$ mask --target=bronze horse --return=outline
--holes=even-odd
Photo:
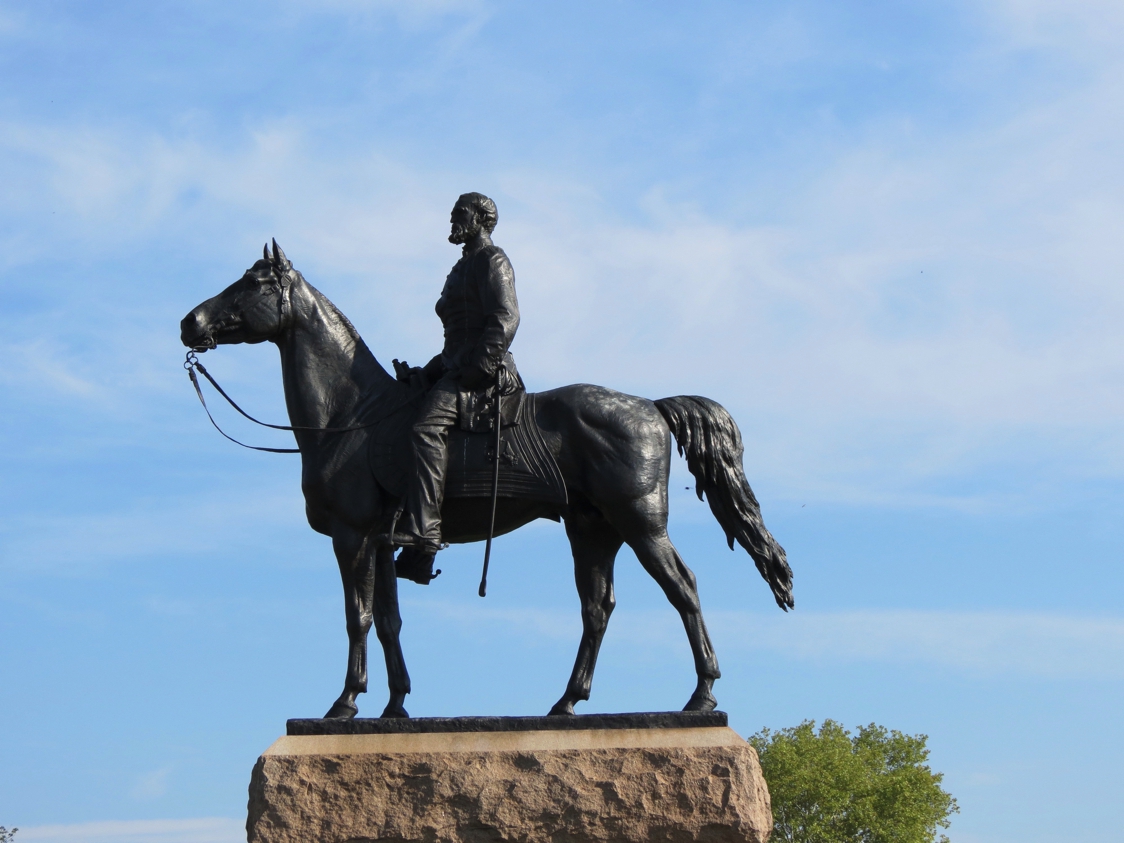
[[[693,654],[698,683],[684,710],[711,710],[717,705],[711,689],[720,672],[701,613],[695,578],[666,535],[671,433],[732,548],[736,540],[750,554],[782,610],[792,607],[792,574],[783,549],[764,526],[758,503],[743,474],[741,432],[724,408],[706,398],[683,396],[652,401],[583,383],[536,394],[536,420],[563,477],[570,502],[563,507],[514,498],[499,498],[495,533],[507,533],[543,516],[563,520],[572,551],[584,627],[573,670],[564,694],[549,712],[553,715],[573,715],[575,702],[588,699],[597,655],[614,604],[613,571],[617,551],[626,542],[681,616]],[[411,687],[399,639],[401,625],[394,551],[374,539],[387,531],[399,503],[401,478],[382,476],[374,453],[408,453],[413,388],[386,373],[344,315],[295,270],[275,242],[232,286],[192,310],[180,324],[184,346],[201,350],[224,344],[272,342],[279,347],[286,404],[300,454],[307,516],[311,528],[332,538],[345,593],[349,656],[344,689],[325,717],[348,718],[357,715],[356,696],[367,690],[367,635],[373,623],[385,656],[390,696],[382,717],[408,717],[403,702]],[[459,544],[486,538],[491,502],[480,498],[448,498],[442,509],[445,540]],[[347,432],[323,432],[324,428],[354,428]]]

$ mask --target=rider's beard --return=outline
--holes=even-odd
[[[450,243],[459,244],[463,244],[467,243],[475,236],[479,229],[475,226],[468,227],[453,223],[451,232],[448,239]]]

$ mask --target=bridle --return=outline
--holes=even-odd
[[[271,289],[280,291],[278,306],[279,318],[278,334],[287,327],[292,311],[290,290],[293,282],[293,270],[291,262],[286,260],[279,266],[269,255],[267,246],[264,259],[269,261],[271,272],[275,278]],[[216,343],[210,331],[204,336],[202,343],[193,347],[192,351],[200,353],[216,348]],[[225,320],[220,320],[220,327]]]
[[[284,330],[288,325],[292,312],[290,293],[293,280],[292,276],[294,271],[290,262],[280,273],[279,268],[271,262],[271,267],[277,279],[277,283],[280,287],[280,298],[279,307],[280,325],[279,330]]]
[[[204,339],[208,341],[188,351],[183,365],[188,374],[197,396],[213,426],[225,438],[245,448],[272,453],[300,453],[300,448],[276,448],[248,445],[227,434],[216,422],[205,400],[196,372],[202,375],[223,398],[241,415],[256,424],[270,429],[295,432],[344,433],[361,430],[375,426],[412,401],[412,397],[396,403],[374,420],[365,424],[347,427],[315,427],[278,425],[260,421],[242,409],[226,392],[200,362],[197,355],[216,347],[216,342],[209,331]],[[293,282],[293,270],[290,262],[283,270],[271,261],[271,266],[276,278],[276,285],[280,287],[279,311],[281,331],[286,328],[292,314],[291,289]]]

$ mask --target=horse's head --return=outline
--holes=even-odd
[[[214,347],[219,344],[258,343],[276,338],[288,325],[291,315],[290,287],[297,274],[274,239],[272,255],[267,244],[263,256],[236,282],[219,294],[194,308],[181,322],[181,340],[185,346],[200,351]]]

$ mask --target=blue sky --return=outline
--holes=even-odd
[[[695,574],[724,674],[715,691],[741,734],[827,717],[929,734],[933,764],[963,808],[950,833],[957,843],[1032,843],[1067,836],[1096,843],[1118,839],[1124,674],[1124,338],[1124,157],[1124,6],[1102,0],[733,3],[259,2],[0,2],[0,338],[3,421],[0,554],[0,821],[31,842],[227,843],[240,839],[250,767],[292,716],[319,716],[341,689],[346,649],[338,579],[329,544],[305,525],[296,460],[238,450],[210,429],[180,368],[179,318],[238,277],[274,236],[303,274],[349,315],[379,359],[428,360],[441,341],[432,305],[458,250],[445,241],[450,204],[468,189],[493,195],[501,211],[496,236],[515,266],[523,320],[513,351],[532,390],[585,380],[648,396],[702,393],[727,405],[744,431],[747,473],[795,570],[796,612],[781,614],[745,555],[730,553],[680,461],[673,469],[672,536]],[[545,713],[564,688],[581,628],[562,528],[542,522],[498,541],[487,601],[475,597],[481,547],[447,550],[431,587],[403,586],[405,649],[415,689],[406,704],[414,715]],[[627,551],[618,562],[618,601],[586,712],[678,708],[694,686],[679,620]],[[269,346],[223,348],[204,359],[252,413],[283,420],[277,356]],[[385,701],[378,659],[361,713],[374,717]],[[241,436],[285,447],[285,438],[220,415]]]

